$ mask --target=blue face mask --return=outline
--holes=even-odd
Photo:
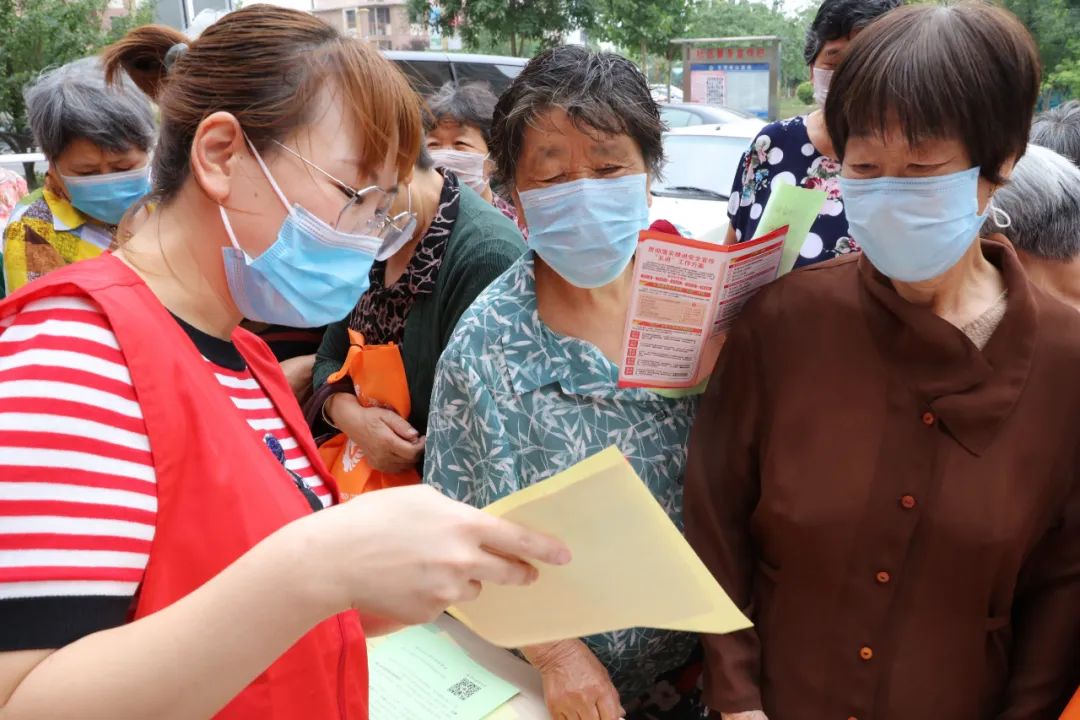
[[[553,269],[568,282],[580,288],[596,288],[611,283],[622,273],[633,257],[638,241],[639,232],[648,226],[647,175],[639,174],[612,179],[585,179],[519,193],[529,232],[528,245]]]
[[[85,214],[95,219],[111,225],[118,224],[128,209],[144,196],[150,192],[149,165],[123,172],[87,176],[60,176],[66,188],[72,205]]]
[[[850,232],[875,267],[889,278],[903,282],[921,282],[939,276],[957,263],[974,241],[987,215],[978,213],[978,182],[980,171],[978,167],[949,175],[920,178],[898,178],[852,179],[840,177],[840,185]]]
[[[369,274],[377,253],[384,244],[378,236],[341,233],[297,204],[290,205],[253,145],[252,152],[279,199],[288,211],[274,243],[254,260],[240,248],[224,208],[219,206],[220,214],[233,247],[223,248],[226,276],[233,300],[247,319],[292,327],[319,327],[340,320],[348,314],[369,286]]]

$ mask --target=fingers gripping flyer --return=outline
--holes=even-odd
[[[777,277],[789,228],[782,227],[757,239],[735,245],[719,245],[651,231],[641,232],[635,263],[632,295],[621,357],[619,386],[670,389],[694,388],[708,378],[722,347],[725,334],[734,322],[743,305],[763,286]]]

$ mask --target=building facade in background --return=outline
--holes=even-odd
[[[345,34],[367,41],[384,50],[426,50],[429,46],[430,39],[424,27],[410,23],[407,0],[313,0],[312,13]]]
[[[105,18],[107,23],[111,23],[112,19],[118,17],[124,17],[134,12],[138,0],[109,0],[105,10]]]

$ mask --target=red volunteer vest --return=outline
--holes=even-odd
[[[150,440],[157,479],[158,507],[156,533],[134,611],[135,619],[151,614],[197,589],[270,533],[312,511],[305,498],[241,416],[183,330],[137,275],[109,253],[53,272],[0,302],[0,315],[7,315],[33,299],[81,293],[92,297],[106,313],[126,359]],[[281,656],[217,715],[232,720],[367,720],[367,674],[365,638],[356,612],[335,616],[317,625]],[[267,346],[252,334],[239,328],[233,335],[234,342],[292,434],[336,498],[337,487],[320,460],[313,439],[284,376]]]

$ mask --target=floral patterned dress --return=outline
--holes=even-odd
[[[429,419],[424,480],[452,498],[480,507],[559,472],[613,444],[621,450],[667,514],[681,529],[683,486],[688,437],[697,406],[697,397],[673,399],[642,389],[617,387],[617,367],[589,342],[555,333],[538,317],[533,253],[529,251],[483,292],[463,316],[438,365]],[[583,639],[610,673],[632,718],[701,717],[694,708],[696,677],[686,663],[698,640],[690,634],[636,627]]]
[[[858,251],[858,247],[849,234],[839,183],[840,162],[819,153],[810,140],[804,115],[773,123],[763,128],[744,154],[734,180],[729,202],[728,215],[738,241],[752,238],[775,183],[786,183],[808,188],[825,190],[828,199],[804,243],[795,267],[800,267]]]

